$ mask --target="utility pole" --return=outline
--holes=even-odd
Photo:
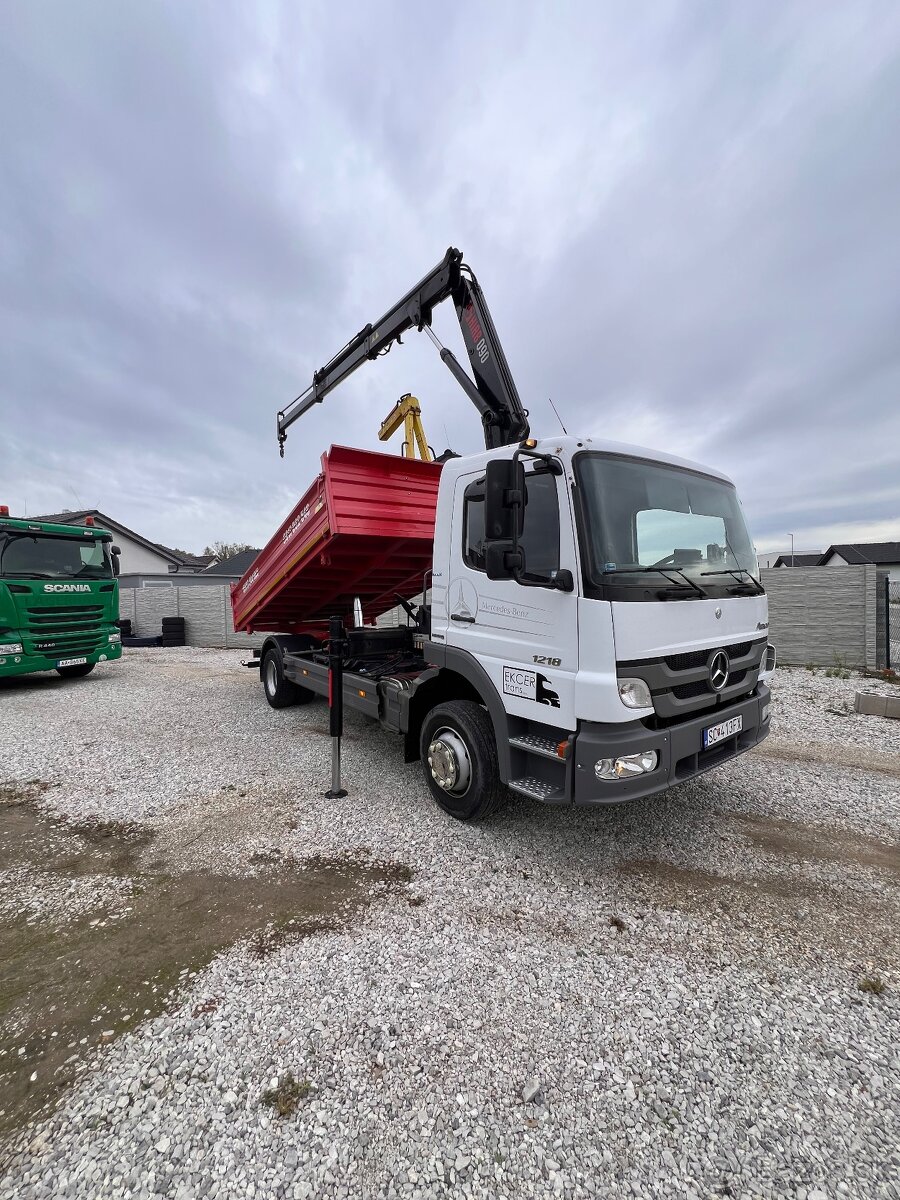
[[[794,559],[794,534],[789,532],[789,536],[791,539],[791,567],[794,567],[795,564]]]

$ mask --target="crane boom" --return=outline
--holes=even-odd
[[[522,405],[482,291],[459,251],[451,246],[442,260],[375,324],[366,325],[332,360],[314,374],[312,384],[277,416],[278,444],[282,457],[288,428],[365,362],[389,350],[409,329],[426,330],[439,349],[441,357],[481,414],[486,448],[491,449],[525,439],[529,433],[528,414]],[[434,307],[450,297],[453,301],[474,375],[474,382],[448,348],[442,347],[430,329]]]

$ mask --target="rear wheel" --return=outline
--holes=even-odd
[[[85,676],[91,672],[96,664],[90,663],[82,664],[56,668],[57,673],[64,678],[73,678]]]
[[[285,676],[282,654],[277,647],[272,647],[266,653],[261,664],[261,677],[266,698],[272,708],[281,708],[307,703],[315,697],[313,692],[296,684]]]
[[[436,802],[447,814],[460,821],[478,821],[491,815],[505,799],[506,791],[500,779],[493,726],[487,712],[481,705],[469,700],[457,700],[438,705],[426,715],[422,728],[420,750],[426,782]]]

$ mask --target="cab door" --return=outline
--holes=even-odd
[[[575,730],[574,691],[578,647],[576,594],[547,587],[523,585],[513,580],[489,580],[484,569],[484,471],[462,475],[456,482],[451,529],[450,565],[447,592],[447,644],[473,653],[491,678],[508,713],[569,730]],[[564,476],[554,476],[540,464],[526,466],[526,502],[523,533],[520,542],[529,576],[549,577],[564,567],[577,579],[574,536]]]

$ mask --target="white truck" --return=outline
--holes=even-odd
[[[645,797],[700,774],[751,748],[768,735],[775,652],[768,639],[767,601],[734,483],[715,469],[669,455],[592,436],[532,437],[481,291],[458,251],[451,248],[442,262],[375,325],[366,326],[314,379],[312,386],[277,418],[281,451],[288,426],[365,360],[373,358],[412,327],[430,332],[431,309],[444,298],[453,297],[475,378],[474,383],[449,351],[437,342],[444,360],[482,413],[487,451],[445,460],[441,468],[435,511],[430,605],[407,606],[413,623],[397,629],[350,629],[345,651],[344,700],[403,736],[407,761],[420,758],[430,791],[443,811],[462,821],[486,817],[511,790],[550,804],[603,805]],[[302,634],[305,613],[292,613],[283,633],[269,633],[258,658],[266,698],[277,708],[328,693],[328,653],[314,629]],[[351,615],[360,578],[354,579],[332,611]]]

